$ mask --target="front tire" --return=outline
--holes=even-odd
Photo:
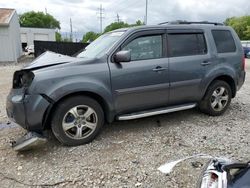
[[[224,81],[218,80],[216,80],[209,86],[205,95],[202,101],[200,102],[199,107],[201,111],[209,115],[214,116],[218,116],[223,114],[227,109],[231,102],[232,95],[232,91],[230,86],[229,85],[229,84]]]
[[[92,141],[97,135],[100,131],[103,126],[104,122],[104,114],[102,108],[98,102],[91,98],[86,96],[75,96],[62,101],[57,106],[54,114],[52,120],[52,131],[55,136],[62,144],[70,146],[75,146],[84,144]]]

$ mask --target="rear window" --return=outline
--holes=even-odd
[[[236,48],[234,40],[230,31],[226,30],[212,30],[212,34],[216,45],[217,51],[218,53],[222,53],[235,52],[236,50]]]
[[[168,44],[170,57],[186,56],[197,55],[207,54],[207,49],[204,34],[202,33],[172,33],[168,34]]]

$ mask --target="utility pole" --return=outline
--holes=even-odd
[[[102,8],[102,4],[100,4],[100,8],[98,8],[99,13],[100,25],[100,31],[102,34],[102,24],[104,17],[104,9]]]
[[[148,0],[146,0],[146,4],[145,17],[145,25],[147,25],[147,21],[148,7]]]
[[[45,6],[45,13],[47,16],[47,8]]]
[[[120,22],[120,18],[118,12],[117,14],[117,22],[119,23]]]
[[[70,17],[70,39],[71,43],[73,40],[73,36],[72,25],[72,21]]]

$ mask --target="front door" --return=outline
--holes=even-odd
[[[133,112],[157,107],[162,106],[166,106],[168,102],[169,92],[168,62],[165,51],[166,47],[166,36],[164,30],[157,30],[153,32],[140,32],[132,35],[118,48],[121,50],[131,50],[131,61],[127,62],[115,63],[111,62],[109,63],[111,75],[111,80],[114,100],[117,113],[122,113]]]

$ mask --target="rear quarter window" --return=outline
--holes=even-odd
[[[236,51],[236,47],[235,42],[231,33],[229,30],[212,30],[212,33],[217,50],[218,53],[225,53],[234,52]]]

